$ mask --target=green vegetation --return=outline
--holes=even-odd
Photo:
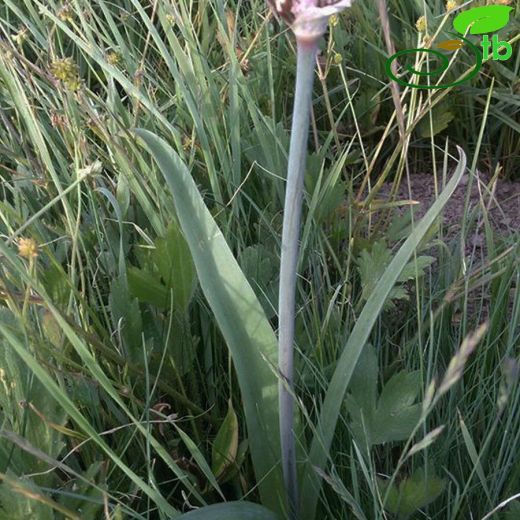
[[[277,308],[282,217],[296,60],[294,38],[268,11],[263,0],[93,0],[3,0],[0,9],[0,519],[169,519],[282,520],[286,515],[278,423]],[[330,23],[315,78],[298,271],[295,372],[297,456],[303,519],[490,518],[512,520],[520,517],[520,391],[518,386],[520,330],[520,255],[518,234],[498,235],[491,226],[487,206],[490,195],[483,187],[480,208],[467,208],[456,237],[440,226],[442,210],[464,174],[472,184],[477,168],[499,178],[520,178],[520,63],[517,4],[499,38],[513,45],[513,58],[503,62],[489,60],[472,82],[444,91],[391,90],[384,63],[390,54],[379,18],[379,2],[358,1]],[[387,2],[390,38],[396,50],[415,47],[442,27],[435,41],[449,40],[450,19],[443,2]],[[420,220],[405,201],[382,200],[380,187],[391,181],[395,190],[414,172],[431,172],[439,187],[434,204]],[[469,237],[477,224],[483,231],[485,255],[471,248]],[[462,48],[453,73],[457,78],[471,67],[470,53]]]

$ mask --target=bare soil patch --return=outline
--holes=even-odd
[[[520,181],[509,181],[499,178],[494,179],[489,175],[477,171],[472,179],[466,174],[445,207],[442,215],[445,241],[460,240],[466,201],[469,193],[469,214],[475,215],[471,222],[467,222],[467,238],[464,244],[466,258],[470,259],[469,264],[477,265],[487,259],[484,218],[486,214],[494,233],[494,240],[505,239],[510,245],[520,241]],[[412,174],[409,179],[403,179],[394,199],[398,201],[411,200],[418,203],[416,207],[415,218],[420,219],[436,199],[435,180],[433,174]],[[467,294],[467,313],[470,320],[482,321],[488,317],[490,301],[487,286],[481,286]],[[386,182],[377,198],[390,199],[392,184]],[[509,317],[513,309],[513,288],[511,287],[508,309]],[[406,206],[401,206],[397,211],[402,214],[410,209]],[[442,177],[438,182],[437,194],[442,192]],[[516,255],[520,249],[516,248]]]
[[[467,248],[483,248],[485,244],[484,226],[482,216],[486,214],[493,229],[498,235],[505,237],[509,235],[516,234],[520,231],[520,182],[507,181],[499,177],[494,179],[489,175],[477,171],[472,178],[466,174],[445,207],[443,213],[443,221],[448,238],[455,238],[461,230],[466,201],[469,191],[469,211],[476,211],[477,225],[472,227],[468,237]],[[421,218],[435,200],[436,193],[434,176],[430,174],[413,174],[407,179],[403,179],[396,195],[396,200],[412,200],[418,202],[415,217]],[[383,186],[379,195],[383,198],[390,197],[392,185],[388,183]],[[438,178],[437,194],[442,191],[442,178]],[[401,208],[399,212],[405,212],[407,208]]]

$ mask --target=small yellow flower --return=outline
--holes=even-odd
[[[75,91],[79,89],[81,85],[81,81],[79,75],[79,69],[76,63],[75,63],[71,57],[57,60],[51,63],[51,71],[54,77],[65,85],[69,90]]]
[[[458,7],[459,3],[455,0],[448,0],[446,3],[446,11],[449,12],[453,10]]]
[[[333,60],[336,65],[339,65],[342,61],[342,56],[341,54],[336,52],[333,57]]]
[[[34,239],[30,238],[20,238],[18,242],[18,253],[21,257],[29,259],[37,258],[38,254],[38,245]]]
[[[339,19],[337,14],[335,14],[330,17],[329,22],[330,26],[333,27],[337,26],[339,22]]]
[[[427,26],[427,21],[425,16],[421,16],[417,21],[416,24],[416,28],[418,32],[426,32]]]

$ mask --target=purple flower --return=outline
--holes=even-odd
[[[299,40],[315,40],[320,37],[325,33],[330,16],[338,13],[351,5],[352,0],[267,0],[268,4],[273,11],[289,25]]]

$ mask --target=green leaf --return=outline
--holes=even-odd
[[[143,328],[141,315],[137,299],[130,297],[126,276],[123,274],[112,282],[109,303],[112,316],[112,320],[115,328],[121,331],[121,336],[129,359],[133,362],[138,362],[142,361],[142,334]]]
[[[387,414],[391,416],[397,413],[403,409],[412,405],[419,395],[421,387],[421,375],[420,371],[409,372],[401,371],[393,376],[384,387],[378,402],[378,408],[380,412]]]
[[[119,175],[118,178],[116,192],[116,198],[121,209],[121,215],[123,219],[126,215],[130,204],[130,190],[128,180],[125,175]]]
[[[69,298],[71,290],[70,283],[71,283],[61,265],[53,264],[43,271],[42,278],[43,283],[50,296],[58,305],[66,306]]]
[[[173,423],[173,425],[179,434],[180,437],[189,451],[192,457],[200,470],[208,480],[211,485],[219,494],[221,498],[225,500],[225,498],[213,473],[202,453],[194,442],[180,427]]]
[[[378,364],[376,350],[371,344],[367,344],[360,356],[351,380],[351,394],[357,402],[358,406],[366,411],[376,409],[377,398]]]
[[[140,129],[135,131],[156,160],[171,191],[180,225],[191,252],[201,288],[214,314],[231,354],[242,395],[252,458],[262,502],[275,511],[283,512],[283,480],[279,463],[280,455],[278,413],[278,382],[274,368],[277,362],[277,340],[260,304],[200,194],[186,167],[177,154],[165,141],[148,131]]]
[[[222,484],[230,481],[235,478],[238,474],[246,457],[248,450],[248,443],[247,439],[245,439],[239,443],[236,457],[234,462],[232,466],[228,467],[225,473],[219,480]]]
[[[479,477],[480,484],[490,503],[493,502],[491,493],[481,460],[482,456],[482,453],[479,454],[469,431],[462,417],[459,418],[460,425],[465,445],[474,468],[473,469]]]
[[[272,318],[276,314],[278,293],[278,280],[276,270],[276,260],[271,252],[263,244],[257,244],[246,248],[239,254],[239,263],[246,277],[250,282],[254,291],[262,305],[268,319]]]
[[[103,462],[99,461],[91,464],[86,470],[84,474],[84,479],[77,478],[69,480],[66,489],[70,494],[64,493],[60,497],[60,503],[70,510],[81,512],[82,519],[103,517],[101,511],[104,505],[104,496],[103,496],[105,474],[103,470],[104,466]],[[100,480],[100,484],[94,487],[91,483],[95,483]]]
[[[387,246],[385,241],[379,240],[371,244],[371,248],[366,248],[361,251],[356,262],[361,281],[362,289],[361,300],[366,301],[374,290],[379,280],[384,273],[391,261],[392,257],[391,249]],[[397,278],[397,282],[405,282],[410,279],[423,276],[427,267],[428,267],[436,260],[432,257],[428,256],[418,256],[407,264]],[[385,303],[385,307],[393,307],[391,300],[408,299],[408,294],[405,287],[397,285],[392,288]]]
[[[360,447],[369,448],[373,445],[383,444],[389,442],[407,439],[411,434],[421,415],[421,406],[413,404],[419,394],[421,386],[420,372],[400,372],[392,377],[384,387],[377,403],[377,382],[378,378],[377,355],[372,345],[367,345],[361,355],[352,377],[350,394],[346,399],[347,408],[351,419],[350,428]]]
[[[61,329],[52,314],[48,311],[44,311],[41,319],[41,323],[43,331],[45,336],[54,347],[59,348],[63,345],[63,334]]]
[[[157,239],[155,243],[156,248],[154,254],[155,261],[165,285],[173,291],[173,304],[175,308],[183,312],[186,312],[194,291],[195,285],[195,269],[189,248],[176,223],[172,222],[169,226],[167,232],[166,237]]]
[[[167,331],[171,327],[168,342],[168,349],[177,370],[181,376],[186,375],[193,367],[196,355],[197,338],[192,337],[189,316],[185,313],[174,310],[172,314],[161,321],[164,330]]]
[[[520,516],[520,501],[516,500],[515,500],[508,505],[508,507],[507,511],[504,516],[504,520],[517,520]]]
[[[454,19],[453,24],[454,28],[461,34],[465,34],[468,27],[471,25],[469,33],[474,35],[488,33],[497,31],[507,25],[509,21],[510,12],[514,8],[504,5],[490,5],[470,9],[462,12]]]
[[[447,128],[455,116],[452,112],[442,109],[437,108],[432,110],[432,118],[422,118],[417,127],[418,134],[422,138],[430,138],[435,136]]]
[[[30,518],[45,520],[55,520],[54,512],[51,507],[31,497],[32,492],[36,496],[41,495],[41,490],[30,479],[18,479],[10,472],[7,473],[9,480],[0,484],[0,520],[23,520]]]
[[[415,276],[422,277],[425,273],[426,269],[432,265],[435,261],[435,257],[428,256],[422,255],[424,256],[419,256],[406,265],[402,272],[398,278],[398,282],[403,282],[417,278]]]
[[[228,467],[234,464],[237,456],[238,448],[238,420],[233,408],[231,400],[229,400],[227,414],[218,432],[213,445],[212,452],[212,471],[217,478],[221,477]]]
[[[370,295],[349,336],[327,390],[311,447],[307,469],[304,473],[304,483],[302,493],[302,510],[304,520],[314,520],[316,507],[322,482],[316,472],[311,470],[313,465],[321,469],[325,466],[344,398],[357,362],[387,298],[399,277],[426,233],[430,228],[455,190],[466,168],[466,156],[461,148],[457,147],[459,154],[459,163],[450,181],[422,219],[415,227],[388,266]]]
[[[248,247],[243,250],[239,257],[241,267],[245,275],[260,287],[265,289],[276,273],[275,264],[271,254],[266,247],[258,243],[257,245]]]
[[[373,291],[380,277],[392,259],[391,250],[387,247],[385,242],[381,241],[377,241],[372,244],[371,249],[363,249],[360,254],[356,262],[358,271],[361,279],[361,284],[363,288],[361,298],[366,301]]]
[[[80,411],[67,392],[43,366],[33,353],[34,349],[29,349],[25,340],[11,327],[1,325],[0,332],[3,345],[0,351],[8,351],[16,354],[48,393],[40,392],[41,397],[46,399],[50,405],[57,407],[75,423],[78,430],[86,434],[109,459],[115,465],[135,484],[136,488],[150,498],[157,506],[161,512],[172,517],[178,516],[178,512],[157,489],[139,477],[106,443],[104,439]],[[85,367],[103,390],[124,413],[135,427],[173,472],[186,488],[199,500],[204,500],[186,477],[186,473],[177,466],[171,456],[143,424],[129,411],[121,397],[89,348],[62,316],[37,279],[31,279],[11,248],[0,241],[0,252],[6,265],[10,266],[26,284],[31,283],[39,295],[44,299],[45,305],[53,314]],[[60,452],[63,448],[55,442],[53,447]],[[43,416],[50,417],[49,413],[43,409]],[[31,431],[31,427],[27,426],[27,432]]]
[[[68,419],[62,407],[57,404],[48,388],[39,381],[33,378],[29,368],[9,346],[7,342],[0,335],[0,366],[1,370],[0,399],[0,406],[3,423],[2,431],[5,428],[24,433],[24,439],[36,448],[55,458],[65,446],[58,429],[66,423]],[[10,443],[1,439],[0,444],[0,463],[7,464],[9,468],[16,468],[17,473],[33,473],[46,470],[47,466],[43,461],[26,452],[6,447]],[[19,341],[24,341],[23,329],[13,313],[5,308],[0,308],[0,330],[3,334],[8,333],[14,334]],[[40,485],[51,486],[56,483],[56,477],[54,473],[40,475],[36,483]],[[32,410],[18,403],[30,403]],[[10,453],[5,460],[2,455],[5,453]],[[27,335],[31,329],[24,326]],[[35,410],[42,416],[36,415]],[[41,417],[47,418],[44,422]],[[51,428],[50,424],[56,425]]]
[[[400,519],[406,519],[417,510],[426,506],[438,498],[444,489],[445,485],[445,481],[431,474],[427,474],[424,469],[420,468],[414,472],[412,476],[403,480],[397,486],[394,482],[388,491],[388,482],[378,479],[378,485],[383,495],[388,492],[388,496],[385,505],[386,510],[395,515]]]
[[[156,275],[145,270],[130,266],[127,271],[128,284],[130,295],[137,298],[141,302],[149,303],[160,309],[165,309],[169,308],[171,304],[169,291],[167,287],[161,283]]]
[[[422,408],[420,404],[413,404],[419,394],[421,386],[421,375],[419,371],[408,373],[404,371],[393,376],[384,387],[377,406],[375,426],[372,439],[374,444],[379,444],[394,441],[404,440],[409,437],[420,419]]]
[[[266,124],[256,126],[253,140],[244,146],[244,153],[248,161],[252,164],[258,163],[264,169],[268,171],[276,171],[285,177],[287,169],[287,152],[289,145],[289,137],[286,129],[281,122],[276,123],[271,118],[267,117],[264,120]]]
[[[178,520],[278,520],[279,517],[264,507],[259,505],[243,501],[245,502],[230,502],[208,506],[192,511],[181,516]]]

